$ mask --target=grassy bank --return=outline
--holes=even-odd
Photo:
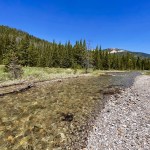
[[[52,68],[44,67],[46,68],[40,67],[23,67],[23,74],[21,79],[14,80],[10,78],[8,73],[4,72],[4,65],[0,65],[0,83],[13,82],[24,81],[35,81],[48,80],[56,78],[62,78],[74,76],[81,75],[85,74],[85,69],[78,69],[64,68]],[[89,75],[96,75],[105,74],[107,72],[124,72],[122,71],[110,70],[106,71],[98,70],[89,69],[88,72]]]
[[[83,69],[79,69],[75,70],[70,68],[64,69],[66,68],[52,68],[44,67],[46,68],[38,67],[23,67],[23,74],[21,78],[19,79],[15,79],[15,80],[10,78],[9,75],[9,73],[6,73],[4,70],[4,66],[2,65],[0,65],[0,83],[10,83],[24,81],[35,81],[50,80],[56,78],[64,78],[68,77],[75,76],[79,75],[84,74],[85,71]]]
[[[0,82],[9,80],[8,75],[5,71],[4,73],[4,66],[2,65],[0,65]]]

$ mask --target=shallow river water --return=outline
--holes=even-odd
[[[136,76],[141,75],[135,72],[119,73],[109,73],[98,77],[80,77],[71,79],[65,79],[60,82],[42,83],[34,87],[29,90],[22,93],[12,94],[5,96],[0,96],[0,149],[7,150],[34,150],[50,150],[56,148],[57,150],[66,149],[73,149],[84,148],[84,142],[86,139],[86,135],[87,125],[92,113],[95,112],[96,114],[95,107],[98,112],[103,108],[106,101],[104,100],[106,95],[108,96],[119,92],[120,88],[125,88],[131,86]]]

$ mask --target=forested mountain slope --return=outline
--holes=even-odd
[[[133,54],[137,56],[137,57],[141,57],[150,58],[150,54],[148,54],[140,52],[130,52]]]
[[[87,45],[85,40],[76,41],[74,45],[69,42],[69,41],[64,44],[54,42],[56,41],[50,42],[46,41],[33,36],[28,34],[28,33],[12,28],[5,26],[0,26],[0,64],[8,64],[12,55],[16,55],[18,59],[20,64],[24,66],[29,66],[48,67],[77,68],[93,67],[95,69],[106,69],[104,70],[113,69],[125,70],[142,69],[150,69],[150,60],[149,58],[137,57],[136,58],[134,54],[128,52],[120,56],[115,53],[109,53],[109,50],[105,51],[101,50],[101,47],[97,47],[93,50],[92,51],[88,49],[86,45]]]

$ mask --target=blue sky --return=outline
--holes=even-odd
[[[102,46],[102,48],[121,48],[130,50],[135,51],[140,51],[150,53],[150,0],[0,0],[0,25],[5,25],[19,29],[27,32],[33,35],[49,41],[55,40],[55,41],[64,43],[69,40],[74,44],[74,40],[85,39],[90,42],[90,46],[93,47],[97,45],[97,44]]]

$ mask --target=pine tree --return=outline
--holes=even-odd
[[[30,65],[29,64],[29,50],[28,52],[29,44],[30,44],[29,41],[29,37],[27,36],[25,36],[25,38],[21,40],[19,48],[19,58],[21,65],[26,66]]]
[[[101,69],[101,65],[100,56],[100,49],[97,47],[99,46],[97,46],[94,52],[94,57],[93,55],[94,59],[94,64],[93,64],[95,67],[95,69]]]
[[[23,73],[22,67],[19,65],[18,58],[14,52],[13,52],[10,54],[9,61],[5,66],[5,71],[9,73],[10,77],[10,78],[15,79],[21,78],[21,77]]]

